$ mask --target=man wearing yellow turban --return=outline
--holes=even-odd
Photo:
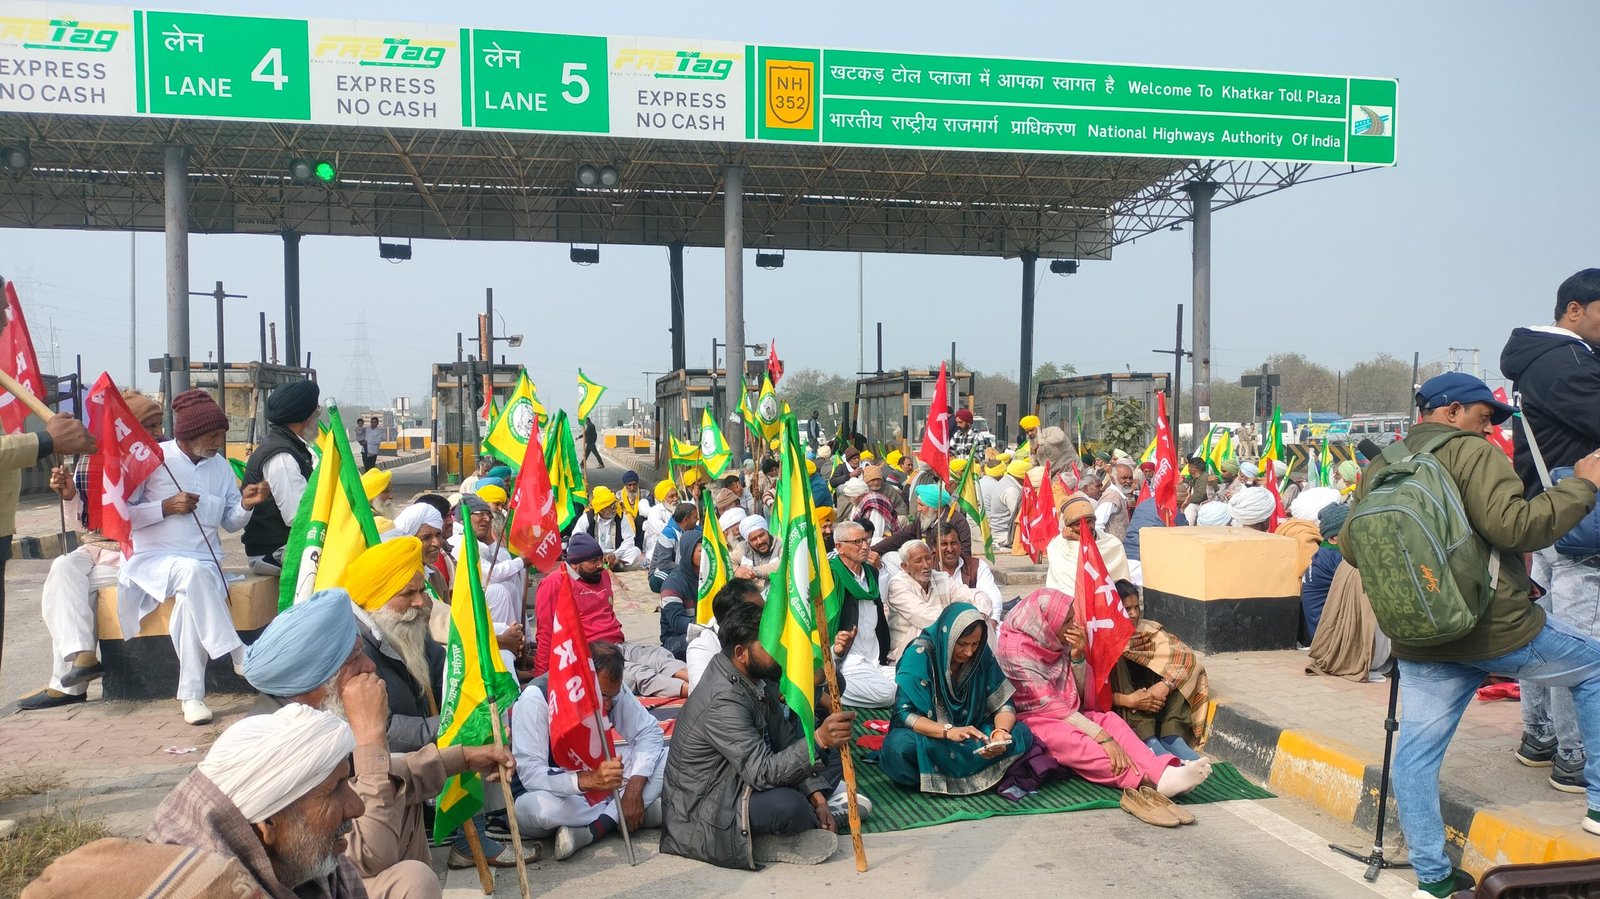
[[[594,537],[601,547],[609,568],[614,571],[631,570],[642,566],[644,537],[636,517],[623,512],[614,492],[605,486],[597,486],[592,489],[589,505],[574,523],[573,533],[584,533]]]
[[[423,585],[423,544],[417,537],[403,536],[367,548],[346,569],[341,583],[354,604],[362,649],[383,681],[389,698],[390,720],[388,731],[391,752],[412,752],[432,742],[438,731],[436,694],[442,680],[445,652],[428,634],[429,600]]]
[[[393,495],[390,489],[392,481],[392,472],[375,468],[363,472],[361,479],[364,491],[375,519],[375,523],[380,534],[393,528]]]

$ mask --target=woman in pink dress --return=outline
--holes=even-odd
[[[1027,724],[1039,745],[1064,766],[1091,782],[1123,789],[1122,807],[1145,822],[1165,826],[1194,822],[1193,815],[1170,801],[1200,785],[1210,773],[1209,760],[1181,763],[1175,756],[1156,757],[1115,712],[1084,707],[1072,663],[1082,660],[1086,642],[1084,629],[1074,614],[1074,598],[1058,590],[1040,589],[1027,596],[1005,619],[999,631],[999,664],[1016,690],[1013,701],[1019,720]]]

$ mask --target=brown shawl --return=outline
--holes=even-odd
[[[1304,672],[1309,675],[1323,674],[1341,677],[1357,682],[1366,682],[1372,665],[1373,646],[1377,628],[1375,616],[1363,588],[1360,572],[1347,562],[1341,562],[1332,580],[1324,609],[1309,650],[1309,660]]]
[[[1192,747],[1198,749],[1204,746],[1209,736],[1210,718],[1209,681],[1199,654],[1157,622],[1144,618],[1138,624],[1138,632],[1150,634],[1153,640],[1151,649],[1143,651],[1126,651],[1123,656],[1125,660],[1149,669],[1163,679],[1176,684],[1178,692],[1188,701],[1190,709],[1190,724],[1193,734]]]
[[[56,859],[21,894],[22,899],[73,899],[90,896],[100,899],[256,899],[267,895],[237,860],[190,847],[154,844],[117,838],[107,838],[92,842]]]
[[[177,785],[156,809],[155,822],[144,837],[149,842],[194,847],[240,861],[264,893],[276,899],[367,899],[368,894],[354,866],[348,858],[341,854],[336,872],[324,880],[309,882],[291,891],[277,880],[269,858],[257,834],[234,804],[204,775],[195,771]]]

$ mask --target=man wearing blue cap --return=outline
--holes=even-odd
[[[1581,729],[1588,745],[1600,746],[1600,641],[1582,636],[1528,601],[1530,583],[1524,553],[1551,545],[1593,509],[1600,476],[1600,452],[1577,459],[1574,475],[1532,499],[1524,499],[1523,485],[1505,454],[1482,438],[1489,428],[1511,417],[1513,408],[1497,400],[1482,380],[1453,371],[1424,382],[1415,398],[1422,417],[1402,441],[1409,454],[1428,449],[1455,484],[1462,508],[1480,546],[1490,553],[1489,575],[1474,582],[1458,581],[1469,596],[1478,588],[1489,594],[1476,626],[1463,637],[1440,643],[1421,644],[1393,638],[1393,655],[1398,659],[1402,713],[1393,767],[1393,782],[1400,820],[1419,882],[1417,895],[1444,897],[1473,886],[1471,877],[1450,867],[1439,801],[1439,771],[1449,741],[1484,674],[1497,674],[1572,690]],[[1361,507],[1391,461],[1388,450],[1361,477],[1350,516],[1339,538],[1347,562],[1361,569],[1356,550],[1363,545]],[[1588,815],[1580,822],[1587,832],[1600,836],[1600,756],[1592,755],[1588,763]],[[1363,574],[1370,594],[1377,595],[1376,561]]]
[[[438,794],[447,778],[469,769],[488,776],[509,776],[513,764],[509,752],[496,746],[440,748],[432,742],[412,752],[391,754],[388,739],[389,706],[387,688],[361,646],[352,596],[343,589],[322,590],[278,615],[246,652],[243,668],[247,681],[262,693],[251,714],[269,714],[291,703],[312,706],[345,718],[356,738],[351,784],[366,809],[353,823],[345,854],[356,866],[370,897],[437,897],[443,890],[432,866],[422,808]],[[494,846],[484,850],[496,867],[515,866],[514,851]]]

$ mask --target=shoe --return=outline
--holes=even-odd
[[[18,700],[18,709],[27,711],[49,709],[79,703],[86,701],[86,694],[65,694],[50,689],[46,689],[24,697]]]
[[[515,868],[517,863],[514,846],[509,843],[492,843],[484,848],[488,866],[496,868]],[[463,852],[453,846],[447,858],[447,867],[456,870],[475,868],[476,864],[470,852]],[[524,862],[528,864],[536,863],[542,856],[542,844],[538,841],[530,841],[524,844]],[[490,847],[498,847],[498,852],[490,854]]]
[[[211,723],[213,719],[213,712],[200,700],[183,700],[182,705],[183,720],[190,725],[206,725]]]
[[[587,827],[563,827],[558,828],[555,838],[555,860],[560,861],[568,859],[578,850],[593,843],[595,839],[592,831]]]
[[[1163,827],[1176,827],[1180,825],[1180,819],[1166,807],[1155,803],[1139,791],[1124,789],[1119,805],[1121,808],[1145,823]]]
[[[1580,760],[1575,763],[1570,764],[1564,759],[1558,756],[1553,761],[1549,784],[1560,792],[1579,794],[1586,793],[1588,787],[1584,771],[1584,761]]]
[[[61,677],[60,682],[66,687],[74,687],[87,684],[104,676],[106,672],[103,664],[97,662],[89,667],[72,666],[67,674]]]
[[[1582,828],[1587,832],[1594,835],[1600,835],[1600,810],[1590,809],[1585,817],[1581,822]]]
[[[837,826],[838,832],[843,833],[848,830],[848,805],[847,792],[842,783],[829,799],[829,806]],[[871,800],[863,793],[856,793],[858,813],[861,821],[868,820],[872,807]]]
[[[504,814],[491,814],[486,817],[486,822],[482,830],[482,834],[492,840],[502,843],[510,842],[512,838],[509,827],[509,823]]]
[[[814,865],[822,863],[832,856],[838,847],[837,835],[824,829],[814,828],[790,835],[757,835],[753,842],[754,860],[759,863],[782,863],[802,865]]]
[[[1447,899],[1459,891],[1474,889],[1476,885],[1475,878],[1460,869],[1452,869],[1452,873],[1439,881],[1425,882],[1419,881],[1417,890],[1412,894],[1412,899]]]
[[[1545,740],[1541,740],[1524,731],[1519,747],[1515,752],[1515,759],[1524,766],[1533,767],[1551,767],[1556,754],[1557,746],[1557,740],[1553,736]]]
[[[1162,795],[1153,787],[1146,785],[1140,787],[1138,792],[1153,803],[1164,808],[1175,817],[1180,825],[1191,825],[1197,822],[1195,816],[1185,808]]]
[[[660,828],[663,824],[664,814],[662,802],[659,798],[645,807],[641,828]]]

